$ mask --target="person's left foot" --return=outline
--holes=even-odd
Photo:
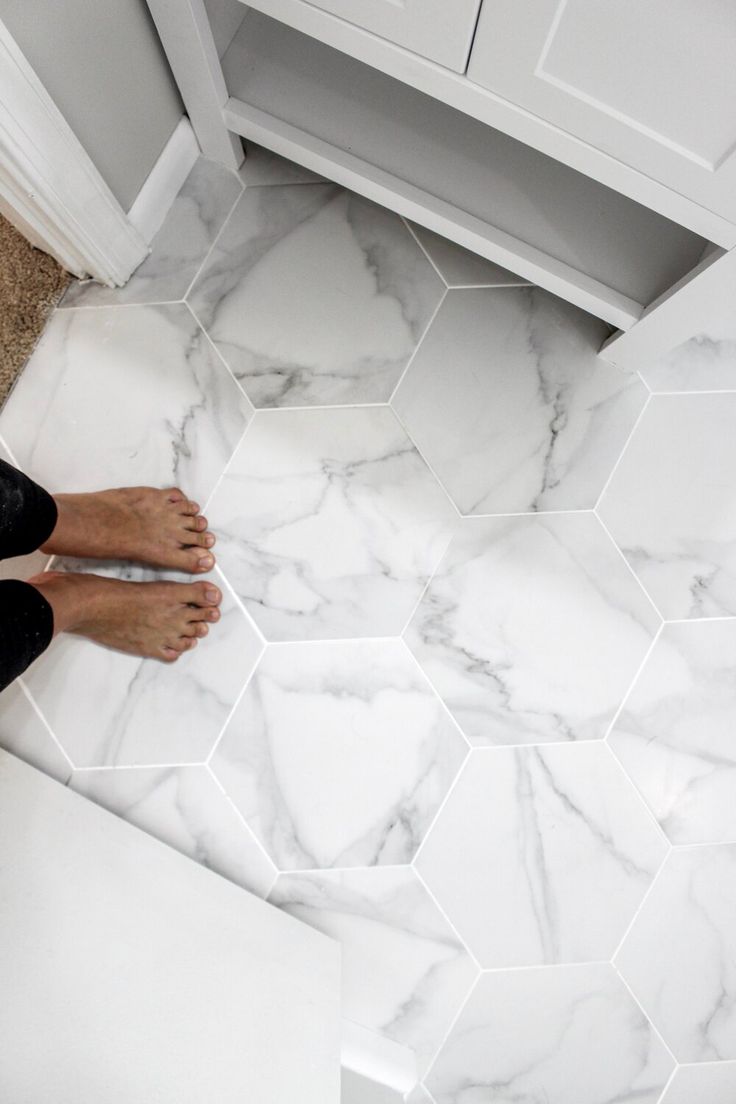
[[[159,490],[148,486],[112,489],[88,494],[63,494],[54,496],[58,511],[58,519],[52,535],[42,548],[45,553],[86,558],[125,560],[192,573],[203,573],[211,570],[216,562],[211,550],[215,542],[214,534],[208,531],[206,519],[199,514],[199,506],[177,489]]]

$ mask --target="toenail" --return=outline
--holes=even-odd
[[[217,590],[213,588],[208,588],[205,592],[206,599],[210,602],[216,602],[219,598],[219,594]],[[211,559],[211,557],[207,557],[207,559]]]
[[[205,537],[205,546],[210,547],[215,543],[215,539],[213,535],[209,535]]]
[[[200,557],[198,562],[200,567],[204,567],[207,568],[212,566],[213,562],[213,557],[210,555],[207,555]],[[209,598],[210,593],[209,591],[208,596]],[[210,600],[214,600],[212,597]],[[216,592],[212,592],[213,594]]]

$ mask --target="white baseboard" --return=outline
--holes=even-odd
[[[340,1061],[343,1069],[350,1071],[366,1082],[375,1086],[375,1101],[401,1099],[414,1088],[418,1080],[416,1055],[410,1048],[343,1017]],[[378,1093],[379,1086],[384,1090],[382,1094]]]
[[[177,125],[128,212],[128,218],[149,245],[161,225],[200,152],[194,133],[188,118],[184,115]]]

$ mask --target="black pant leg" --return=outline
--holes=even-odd
[[[25,582],[3,579],[0,583],[0,692],[16,678],[48,647],[53,635],[53,612],[51,606],[38,589]]]
[[[57,507],[50,494],[14,467],[0,460],[0,560],[28,554],[36,550],[50,537],[57,521]]]
[[[0,691],[14,680],[48,647],[53,635],[53,612],[49,603],[37,589],[28,583],[14,580],[1,580],[0,585]],[[57,509],[53,499],[44,489],[10,465],[0,459],[0,560],[28,554],[38,549],[49,538],[56,524]]]

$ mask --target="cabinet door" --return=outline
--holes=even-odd
[[[736,2],[732,0],[484,0],[468,70],[468,78],[710,209],[736,222]]]
[[[481,0],[310,0],[313,5],[455,71],[464,73]]]

